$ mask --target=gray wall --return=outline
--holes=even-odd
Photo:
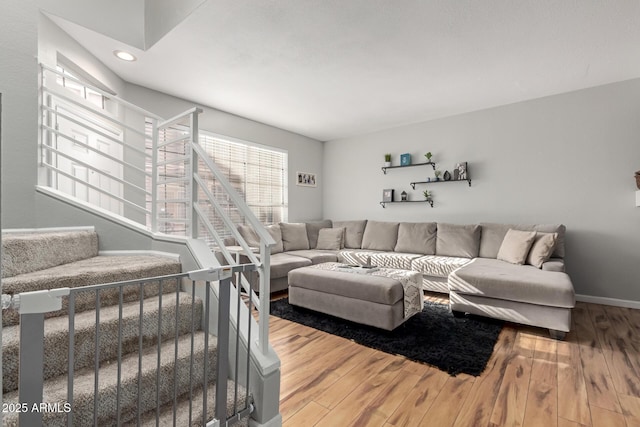
[[[35,0],[3,0],[0,13],[0,91],[3,95],[3,113],[1,177],[2,195],[2,226],[7,228],[14,227],[32,227],[35,221],[34,188],[37,173],[36,146],[38,125],[37,120],[37,69],[36,65],[37,39],[37,21],[38,15]]]
[[[199,117],[200,129],[260,144],[283,149],[288,152],[289,216],[290,222],[318,219],[322,218],[323,213],[322,196],[323,181],[321,176],[323,144],[316,140],[214,109],[200,106],[204,111]],[[195,107],[193,103],[136,85],[127,84],[124,93],[124,97],[135,104],[164,118],[170,118],[190,108]],[[306,187],[296,186],[296,171],[315,173],[319,176],[318,187]]]
[[[634,171],[640,170],[640,80],[633,80],[403,127],[358,137],[327,142],[324,151],[324,217],[335,219],[365,218],[392,221],[438,221],[459,223],[492,222],[538,223],[564,223],[567,227],[567,266],[578,294],[640,301],[640,208],[635,207],[635,190]],[[421,199],[425,185],[412,190],[408,182],[421,181],[434,172],[425,166],[391,170],[385,176],[381,170],[384,152],[392,152],[394,164],[399,164],[400,153],[411,153],[415,162],[423,161],[425,151],[431,151],[440,169],[451,171],[455,162],[468,161],[472,187],[460,182],[429,185],[435,201],[434,209],[423,203],[389,205],[385,210],[378,203],[385,188],[407,191],[413,199]]]

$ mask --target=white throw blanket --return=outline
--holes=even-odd
[[[422,296],[421,274],[414,271],[385,268],[380,268],[365,274],[390,278],[397,280],[402,284],[404,292],[404,319],[407,319],[413,315],[422,311],[424,304],[424,300]],[[314,268],[343,272],[347,274],[364,274],[357,272],[349,272],[348,268],[344,268],[345,264],[329,262],[310,266]]]

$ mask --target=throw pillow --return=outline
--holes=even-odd
[[[322,221],[318,221],[306,222],[306,227],[309,244],[310,249],[316,248],[319,230],[323,228],[332,228],[332,220],[324,220]]]
[[[307,232],[306,224],[302,223],[280,223],[280,225],[282,236],[283,247],[284,251],[307,250],[310,248]]]
[[[367,220],[358,220],[354,221],[333,221],[333,228],[345,228],[344,247],[351,248],[360,249],[362,245],[363,236]]]
[[[340,250],[344,235],[345,228],[324,228],[319,231],[317,244],[316,249],[323,250]]]
[[[558,233],[542,233],[538,232],[527,257],[526,263],[542,269],[542,265],[550,259],[552,253],[554,252],[558,237]]]
[[[525,261],[536,235],[535,231],[530,232],[511,229],[509,229],[506,234],[497,255],[497,259],[514,264],[522,265]]]

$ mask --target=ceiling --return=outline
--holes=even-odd
[[[640,0],[285,0],[207,0],[146,51],[129,47],[139,60],[127,64],[113,57],[112,50],[125,48],[124,43],[59,18],[54,21],[124,80],[323,141],[345,138],[394,127],[595,86],[640,77]]]

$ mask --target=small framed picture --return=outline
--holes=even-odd
[[[387,202],[391,202],[393,201],[394,191],[393,189],[384,189],[383,192],[383,197],[382,201]]]
[[[411,154],[407,153],[403,154],[401,154],[401,166],[407,166],[411,164]]]
[[[312,173],[302,172],[297,172],[297,174],[296,185],[301,186],[312,187],[316,187],[317,185],[317,181],[316,174]]]
[[[467,162],[462,162],[458,163],[454,166],[453,175],[453,180],[468,180],[468,177]]]

